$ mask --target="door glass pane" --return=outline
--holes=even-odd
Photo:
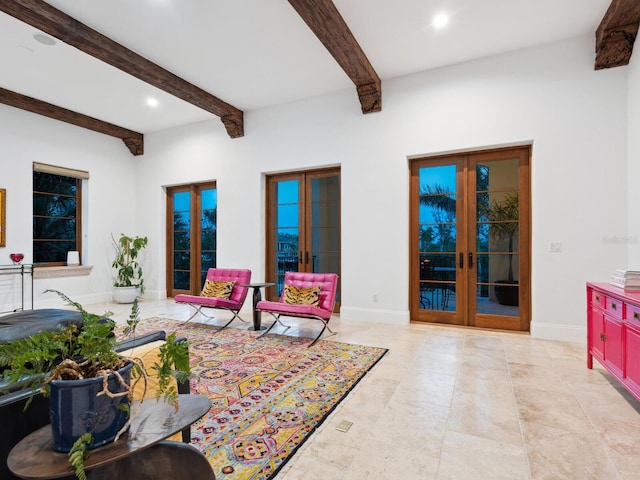
[[[313,252],[326,251],[337,251],[339,248],[339,227],[333,227],[332,228],[326,227],[324,228],[312,227],[312,238]]]
[[[268,281],[275,282],[275,288],[267,292],[271,299],[281,296],[285,272],[329,272],[340,273],[340,180],[338,170],[302,172],[269,178],[267,183],[268,189],[269,206],[268,245],[270,250],[267,267]]]
[[[455,254],[420,254],[420,304],[422,309],[456,311],[455,287],[456,273],[456,259]]]
[[[173,268],[174,272],[174,282],[173,289],[184,290],[190,290],[190,247],[191,249],[190,234],[191,223],[190,208],[191,196],[190,192],[177,192],[173,194],[173,220],[174,242]]]
[[[206,189],[201,191],[201,213],[200,238],[201,246],[200,259],[201,263],[200,267],[201,285],[203,285],[206,277],[207,269],[216,267],[216,260],[217,212],[217,189]]]
[[[430,310],[456,311],[456,233],[456,165],[451,165],[419,168],[419,229],[420,271],[419,286],[419,309]]]
[[[288,271],[298,271],[299,235],[299,180],[286,180],[275,182],[275,203],[274,208],[275,216],[274,233],[276,238],[274,239],[275,251],[274,266],[276,289],[276,295],[280,297],[284,282],[284,273]]]
[[[340,252],[340,217],[339,213],[340,203],[339,177],[335,176],[316,177],[311,179],[311,253],[308,265],[306,256],[305,256],[306,271],[322,273],[339,273]]]
[[[519,159],[489,161],[476,165],[476,260],[477,264],[476,291],[476,307],[477,313],[514,316],[518,315],[519,215],[518,175]]]
[[[339,224],[340,217],[339,216],[339,204],[337,201],[332,203],[312,203],[312,226],[316,227],[321,226],[330,226]]]

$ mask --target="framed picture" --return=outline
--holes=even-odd
[[[0,247],[6,247],[6,189],[0,189]]]

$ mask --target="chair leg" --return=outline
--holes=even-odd
[[[222,330],[228,326],[237,318],[241,320],[242,322],[246,323],[248,322],[244,320],[238,315],[238,311],[228,309],[233,315],[233,317],[226,323],[221,327],[220,326],[219,330]]]
[[[205,305],[188,304],[196,310],[184,323],[188,322],[193,319],[196,315],[200,314],[205,317],[209,319],[215,319],[215,315],[210,315],[206,314],[203,308],[215,308],[229,311],[233,314],[232,318],[223,325],[218,331],[223,329],[230,325],[236,318],[240,320],[245,323],[249,323],[245,320],[241,318],[239,314],[239,310],[233,310],[229,308],[223,307],[208,307]]]
[[[278,321],[278,320],[277,316],[273,315],[275,319],[273,323],[261,334],[256,338],[261,338],[270,332],[273,327],[275,326]]]
[[[318,319],[323,323],[323,327],[322,329],[316,338],[306,347],[308,348],[314,345],[322,336],[326,329],[327,330],[331,333],[330,334],[326,336],[329,337],[335,335],[336,335],[337,332],[332,331],[327,321],[322,318],[318,317],[317,319]]]
[[[280,321],[280,315],[273,314],[272,312],[267,312],[269,313],[274,317],[275,321],[260,335],[256,338],[260,338],[269,333],[272,328],[277,324],[279,324],[283,327],[285,328],[284,332],[285,332],[292,327],[286,325]]]
[[[200,313],[201,313],[202,306],[198,306],[191,304],[188,305],[192,307],[196,310],[195,311],[185,322],[189,322],[191,320],[197,315]]]
[[[196,310],[195,311],[185,322],[189,322],[191,320],[197,315],[199,314],[209,319],[213,319],[216,317],[213,315],[209,315],[207,314],[202,310],[207,306],[203,305],[190,304],[188,305],[192,307]]]

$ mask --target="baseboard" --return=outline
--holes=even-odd
[[[540,339],[571,342],[586,344],[586,337],[587,335],[586,326],[574,326],[563,324],[554,324],[537,322],[533,321],[530,326],[530,333],[533,338]]]
[[[360,308],[340,306],[340,320],[354,320],[366,322],[390,324],[395,325],[409,325],[409,311],[404,311]]]
[[[162,300],[167,299],[166,290],[151,290],[147,288],[144,293],[143,295],[143,299],[147,298],[151,300]]]

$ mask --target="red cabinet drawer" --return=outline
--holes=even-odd
[[[594,290],[592,290],[591,298],[591,302],[593,306],[603,309],[605,308],[605,300],[606,296],[601,292]]]
[[[630,321],[634,325],[640,327],[640,306],[635,306],[630,304],[626,304],[626,320]]]
[[[621,319],[623,318],[624,307],[624,303],[622,301],[612,297],[606,296],[605,299],[605,311],[609,315],[614,318]]]

